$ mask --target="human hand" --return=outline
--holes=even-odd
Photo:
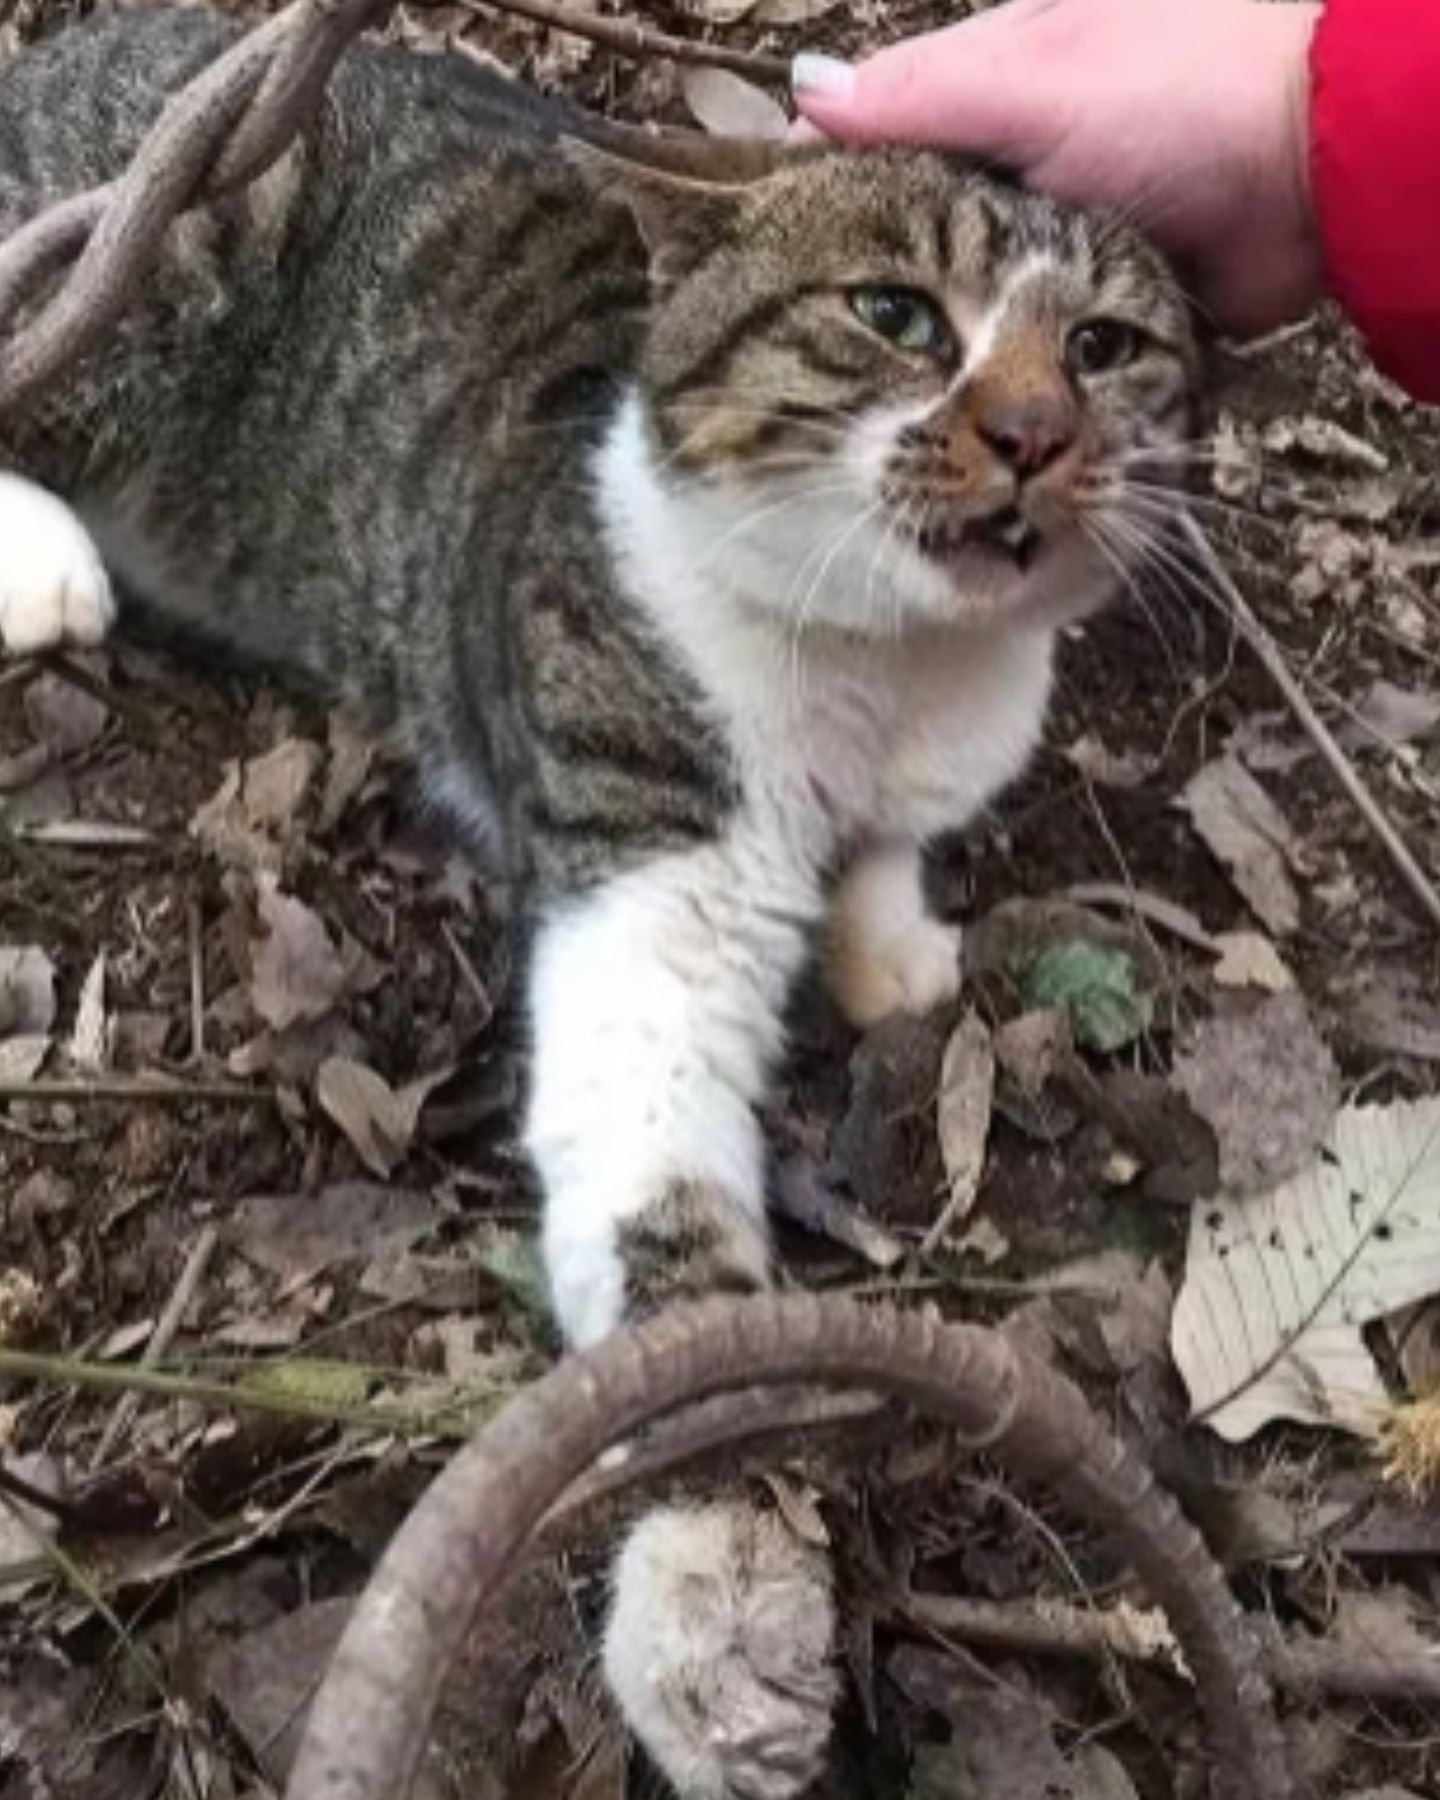
[[[942,30],[897,44],[854,67],[812,55],[795,59],[794,94],[804,117],[828,136],[858,142],[915,141],[981,153],[1012,166],[1026,181],[1064,200],[1113,207],[1169,251],[1199,303],[1223,329],[1241,335],[1260,334],[1302,314],[1320,295],[1322,267],[1309,187],[1309,43],[1320,5],[1236,0],[1013,0]]]

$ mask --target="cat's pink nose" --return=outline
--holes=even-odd
[[[1075,413],[1067,397],[1056,394],[1040,394],[1017,399],[996,397],[986,404],[974,421],[978,435],[995,454],[1022,478],[1040,473],[1062,455],[1075,439]]]

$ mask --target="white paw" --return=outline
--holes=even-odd
[[[896,934],[877,942],[860,942],[842,931],[837,934],[829,965],[829,982],[833,995],[851,1023],[865,1030],[895,1012],[925,1013],[956,998],[961,987],[961,929],[927,916],[912,919]]]
[[[810,1785],[822,1766],[839,1684],[833,1663],[836,1623],[828,1562],[822,1552],[798,1539],[781,1517],[736,1501],[702,1507],[661,1509],[642,1518],[625,1543],[614,1574],[615,1593],[604,1646],[606,1676],[631,1728],[683,1800],[789,1800]]]
[[[92,645],[102,641],[115,617],[115,605],[108,577],[93,543],[74,514],[55,496],[16,475],[0,474],[0,645],[13,654],[30,654],[64,645]]]

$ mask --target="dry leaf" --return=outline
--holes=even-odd
[[[76,755],[95,745],[108,723],[110,710],[103,701],[57,674],[45,672],[27,686],[24,697],[26,720],[33,737],[58,757]]]
[[[1053,1712],[1039,1699],[1014,1688],[983,1684],[962,1662],[913,1645],[903,1645],[890,1659],[889,1672],[898,1685],[921,1706],[948,1719],[954,1731],[948,1743],[921,1742],[914,1751],[906,1800],[1080,1800],[1135,1800],[1135,1790],[1115,1756],[1097,1744],[1083,1745],[1066,1758],[1055,1743]]]
[[[1440,1007],[1428,985],[1414,970],[1367,958],[1363,966],[1345,981],[1335,982],[1333,1029],[1350,1043],[1385,1056],[1404,1056],[1440,1062]]]
[[[812,23],[828,14],[841,4],[841,0],[759,0],[753,11],[754,22],[759,25],[780,28]]]
[[[314,1194],[253,1196],[238,1203],[226,1229],[227,1238],[247,1259],[293,1286],[327,1268],[404,1251],[430,1231],[440,1217],[440,1206],[426,1194],[365,1182],[335,1183]]]
[[[975,1254],[988,1267],[1003,1261],[1011,1249],[1010,1240],[991,1219],[982,1215],[971,1222],[952,1247],[959,1254]]]
[[[37,1072],[47,1054],[56,1011],[54,966],[46,952],[37,946],[0,947],[0,1079],[13,1082],[30,1080]]]
[[[296,898],[281,891],[272,876],[263,876],[257,894],[257,909],[267,932],[252,960],[250,998],[256,1014],[275,1030],[282,1030],[298,1021],[320,1019],[347,995],[369,991],[381,977],[381,971],[360,945],[347,938],[337,944],[318,915]]]
[[[1157,764],[1155,759],[1130,753],[1117,753],[1110,750],[1099,736],[1087,732],[1074,740],[1062,753],[1066,759],[1084,779],[1098,785],[1123,791],[1137,788],[1156,772]]]
[[[1411,1590],[1394,1584],[1375,1588],[1340,1588],[1336,1591],[1326,1637],[1348,1650],[1388,1658],[1440,1658],[1440,1637],[1432,1621],[1430,1630],[1423,1629],[1426,1613]]]
[[[345,1135],[367,1168],[386,1178],[408,1153],[426,1096],[451,1072],[445,1069],[415,1081],[397,1091],[365,1063],[342,1057],[332,1057],[320,1065],[315,1082],[318,1100]]]
[[[1213,941],[1221,955],[1212,973],[1217,985],[1230,988],[1256,987],[1274,994],[1295,988],[1294,976],[1270,939],[1257,932],[1239,931],[1217,934]]]
[[[1228,753],[1204,766],[1188,783],[1181,799],[1199,835],[1229,873],[1239,892],[1270,932],[1282,936],[1293,932],[1299,924],[1299,900],[1288,870],[1297,855],[1294,833],[1275,804],[1235,756]]]
[[[1037,1095],[1054,1075],[1073,1061],[1074,1052],[1068,1012],[1062,1007],[1050,1007],[1026,1012],[998,1027],[994,1035],[994,1049],[999,1066],[1031,1096]]]
[[[355,1604],[349,1597],[327,1599],[295,1609],[238,1638],[224,1637],[202,1660],[204,1686],[222,1708],[273,1783],[283,1783],[296,1754],[314,1695]]]
[[[13,1581],[14,1565],[44,1563],[45,1550],[57,1536],[59,1521],[53,1513],[8,1496],[5,1505],[0,1507],[0,1576],[8,1576],[5,1587],[12,1601],[19,1596]],[[63,1497],[66,1484],[62,1464],[44,1451],[4,1458],[0,1468],[36,1491],[58,1499]]]
[[[258,758],[228,763],[220,789],[193,814],[189,831],[224,863],[243,869],[276,871],[282,864],[285,846],[296,832],[299,814],[323,757],[318,746],[308,740],[289,737]]]
[[[937,1130],[949,1193],[940,1220],[927,1238],[927,1246],[942,1224],[946,1231],[965,1219],[973,1205],[983,1175],[994,1087],[995,1059],[989,1029],[974,1009],[969,1009],[956,1026],[947,1043],[942,1060],[937,1101]]]
[[[1389,460],[1378,447],[1344,428],[1335,421],[1313,415],[1277,419],[1265,429],[1261,441],[1264,449],[1271,454],[1285,454],[1297,449],[1318,460],[1332,461],[1371,474],[1385,473],[1389,468]]]
[[[777,1210],[806,1230],[854,1251],[877,1268],[889,1269],[905,1258],[905,1244],[836,1190],[825,1178],[812,1156],[798,1154],[785,1159],[776,1170],[775,1203]]]
[[[318,830],[327,831],[334,827],[363,788],[373,762],[376,748],[373,738],[366,734],[344,709],[337,708],[329,714],[327,740],[328,758],[324,789],[317,822]]]
[[[1440,696],[1433,691],[1404,689],[1383,679],[1376,679],[1357,709],[1358,718],[1340,730],[1340,741],[1351,750],[1374,745],[1377,741],[1394,748],[1428,736],[1440,723]]]
[[[13,754],[0,755],[0,796],[16,792],[27,787],[50,767],[53,753],[44,743],[31,745]]]
[[[754,10],[758,0],[679,0],[680,10],[687,15],[713,25],[723,26],[737,22]]]
[[[827,1549],[833,1541],[820,1508],[818,1490],[812,1485],[777,1472],[771,1472],[761,1476],[774,1498],[777,1509],[794,1535],[802,1542],[821,1549]]]
[[[1245,1199],[1198,1201],[1193,1209],[1185,1278],[1172,1321],[1170,1342],[1195,1413],[1230,1442],[1246,1438],[1274,1418],[1283,1417],[1374,1435],[1388,1410],[1385,1389],[1361,1334],[1364,1325],[1440,1291],[1440,1097],[1347,1109],[1340,1111],[1321,1159],[1268,1193]]]
[[[1217,1137],[1220,1185],[1232,1193],[1247,1193],[1270,1187],[1308,1165],[1326,1136],[1339,1096],[1339,1078],[1331,1052],[1314,1027],[1302,997],[1291,993],[1272,996],[1246,1012],[1203,1021],[1194,1031],[1189,1047],[1175,1058],[1171,1081]]]
[[[685,69],[681,82],[683,96],[692,115],[709,134],[724,137],[781,141],[787,136],[789,122],[783,107],[771,95],[730,71],[708,66],[696,66]]]
[[[38,946],[0,947],[0,1035],[48,1033],[55,1019],[54,966],[46,952]]]
[[[73,1029],[67,1050],[70,1061],[78,1071],[89,1074],[99,1073],[106,1067],[108,1060],[109,1036],[105,1004],[106,954],[102,948],[95,957],[82,985]]]

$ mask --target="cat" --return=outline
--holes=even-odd
[[[458,58],[364,46],[344,60],[314,126],[253,188],[186,216],[141,299],[98,351],[0,429],[0,636],[11,652],[100,640],[121,612],[364,701],[401,736],[464,837],[517,886],[534,929],[528,977],[534,1052],[524,1138],[544,1191],[543,1247],[555,1309],[569,1343],[582,1347],[678,1291],[759,1288],[771,1279],[758,1105],[780,1052],[786,997],[817,948],[842,1008],[857,1025],[950,1000],[960,983],[959,932],[927,910],[920,857],[928,839],[964,825],[1024,767],[1041,735],[1056,632],[1115,593],[1136,543],[1172,513],[1198,368],[1187,305],[1167,265],[1120,222],[1061,208],[979,163],[919,150],[633,143]],[[820,1766],[836,1692],[834,1607],[824,1560],[773,1516],[734,1498],[642,1518],[618,1559],[604,1663],[628,1721],[673,1785],[699,1800],[786,1800]],[[82,25],[20,55],[0,73],[0,238],[49,202],[115,175],[163,97],[233,40],[233,24],[188,9]]]

